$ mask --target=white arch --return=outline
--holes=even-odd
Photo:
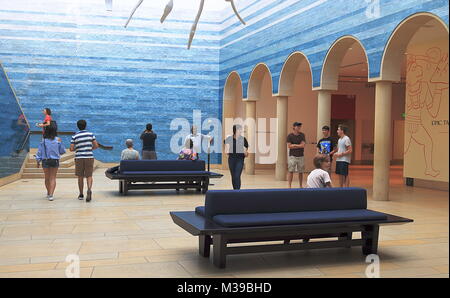
[[[224,90],[223,99],[226,100],[230,100],[234,99],[236,90],[236,88],[239,88],[240,92],[240,98],[244,97],[243,96],[243,90],[241,77],[237,71],[232,71],[228,76],[225,83]]]
[[[273,85],[272,76],[269,67],[264,63],[258,63],[252,71],[250,77],[248,85],[247,95],[247,99],[246,100],[256,101],[260,99],[261,97],[261,89],[263,80],[265,75],[268,74],[269,76],[270,81],[270,85],[271,91]]]
[[[355,45],[359,45],[359,46],[363,51],[365,56],[368,69],[369,70],[370,65],[369,65],[367,53],[363,45],[356,37],[349,35],[338,38],[329,49],[323,63],[321,75],[320,89],[327,90],[338,90],[339,68],[340,70],[341,63],[348,50]]]
[[[311,65],[306,55],[301,52],[297,51],[289,55],[284,64],[281,71],[279,82],[278,94],[281,96],[293,96],[294,88],[294,84],[298,68],[302,63],[306,61],[309,71],[310,77],[312,74]]]

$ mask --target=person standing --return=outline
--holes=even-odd
[[[39,145],[36,155],[37,166],[39,169],[41,162],[44,173],[45,179],[45,184],[47,191],[47,198],[49,201],[53,201],[53,197],[56,186],[56,176],[58,171],[59,165],[60,156],[65,153],[65,149],[61,141],[61,139],[56,137],[57,132],[54,126],[44,126],[44,132],[43,139]]]
[[[317,146],[317,154],[324,154],[329,156],[330,158],[330,166],[327,171],[331,176],[331,166],[333,154],[337,151],[337,148],[335,139],[330,136],[330,127],[328,126],[323,126],[322,128],[323,138],[318,141]]]
[[[244,164],[244,160],[248,155],[248,149],[249,145],[247,139],[242,136],[242,126],[238,125],[233,125],[233,136],[229,136],[224,140],[225,148],[225,152],[228,156],[228,163],[232,179],[233,189],[237,190],[241,188],[241,175],[243,170]]]
[[[121,154],[121,160],[138,160],[140,159],[139,152],[133,149],[133,140],[131,139],[127,139],[125,144],[127,148],[122,151]]]
[[[347,136],[348,130],[347,126],[340,124],[337,131],[339,138],[338,143],[338,147],[337,145],[338,151],[334,155],[336,158],[336,172],[339,176],[339,181],[340,187],[349,187],[350,183],[349,174],[349,166],[351,162],[352,144],[350,138]]]
[[[287,145],[289,149],[288,170],[288,187],[291,188],[292,186],[293,174],[298,172],[299,178],[299,187],[302,188],[303,186],[303,174],[305,170],[304,161],[304,150],[306,142],[305,135],[301,131],[302,123],[298,122],[293,122],[293,133],[289,134],[287,138]]]
[[[142,149],[142,159],[145,160],[156,160],[157,156],[155,146],[155,142],[157,138],[157,134],[153,132],[151,123],[146,124],[146,130],[141,134],[140,139],[141,139],[143,144]]]
[[[49,108],[44,108],[42,111],[42,112],[44,115],[44,121],[41,123],[37,123],[36,126],[44,128],[44,127],[49,126],[52,120],[51,111],[51,109]]]
[[[193,125],[191,129],[191,134],[187,135],[185,139],[185,145],[189,138],[193,141],[193,148],[194,152],[196,152],[199,159],[200,159],[200,153],[202,153],[202,144],[204,139],[206,139],[210,144],[213,140],[213,137],[199,133],[198,134],[197,126]]]
[[[83,201],[84,197],[83,191],[84,187],[84,178],[86,178],[87,188],[88,188],[87,193],[86,202],[90,202],[92,198],[93,170],[94,164],[94,160],[93,151],[99,147],[95,137],[93,133],[86,130],[87,124],[85,120],[80,120],[76,123],[79,130],[74,136],[73,134],[70,147],[70,151],[75,151],[75,173],[78,178],[79,194],[78,199]]]

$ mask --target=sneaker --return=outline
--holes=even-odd
[[[84,200],[84,196],[85,195],[81,194],[78,196],[78,200]]]
[[[92,198],[91,199],[92,193],[91,189],[90,191],[89,189],[87,192],[86,202],[90,202]]]
[[[54,197],[49,195],[48,198],[49,201],[53,201],[54,198],[52,198]]]

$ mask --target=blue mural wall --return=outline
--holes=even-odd
[[[29,150],[29,126],[23,113],[17,101],[1,63],[0,64],[0,103],[3,111],[0,114],[0,178],[8,176],[19,172],[26,157]]]
[[[161,12],[143,8],[137,12],[128,29],[124,30],[123,25],[133,4],[117,8],[115,0],[114,13],[105,12],[104,1],[93,1],[88,5],[73,6],[72,1],[38,0],[31,2],[23,0],[10,1],[0,0],[0,58],[30,122],[40,121],[42,107],[51,107],[61,130],[75,130],[75,121],[83,117],[102,143],[115,146],[112,152],[99,151],[94,154],[102,161],[117,161],[125,139],[130,137],[136,140],[147,122],[152,122],[158,135],[157,151],[160,159],[171,159],[175,157],[170,151],[169,142],[175,132],[170,130],[170,120],[181,117],[192,121],[193,109],[202,110],[202,118],[215,117],[221,119],[223,89],[227,75],[236,70],[242,77],[245,97],[250,73],[257,63],[264,62],[269,66],[273,80],[273,92],[277,94],[279,76],[283,63],[292,52],[300,51],[307,55],[312,67],[314,86],[319,86],[322,64],[328,50],[335,40],[346,35],[353,35],[361,41],[368,55],[371,78],[379,76],[381,59],[386,42],[394,29],[403,20],[416,12],[431,12],[448,24],[449,0],[352,0],[237,0],[236,5],[247,23],[244,27],[230,10],[203,13],[191,51],[186,49],[187,38],[196,10],[174,11],[163,26],[158,22]],[[379,3],[379,15],[374,16],[369,10],[372,3]],[[220,161],[220,154],[215,154],[212,162]]]
[[[191,49],[187,51],[187,40],[196,11],[180,10],[175,6],[173,12],[163,25],[159,21],[162,10],[153,9],[144,3],[126,29],[123,25],[136,1],[114,1],[114,12],[106,12],[103,0],[86,1],[46,0],[26,1],[22,0],[12,1],[0,0],[0,60],[3,64],[28,119],[33,124],[43,120],[42,108],[50,107],[61,131],[76,131],[76,120],[84,119],[88,120],[88,129],[92,130],[102,144],[115,146],[113,151],[96,150],[95,157],[104,162],[118,161],[126,139],[133,138],[139,151],[141,147],[139,136],[148,122],[152,123],[158,136],[157,151],[160,159],[173,159],[178,156],[170,151],[169,141],[176,131],[170,130],[170,121],[175,118],[185,118],[192,122],[194,108],[202,111],[202,118],[215,117],[220,113],[219,90],[219,68],[220,20],[211,12],[203,16]],[[34,137],[31,146],[36,148],[39,137]],[[65,145],[69,145],[68,138],[63,138]],[[213,163],[219,159],[216,155],[212,157]]]

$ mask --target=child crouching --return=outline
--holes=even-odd
[[[331,179],[328,171],[331,165],[330,157],[324,154],[320,154],[314,157],[313,163],[316,168],[309,174],[307,178],[307,188],[321,188],[332,187]]]

